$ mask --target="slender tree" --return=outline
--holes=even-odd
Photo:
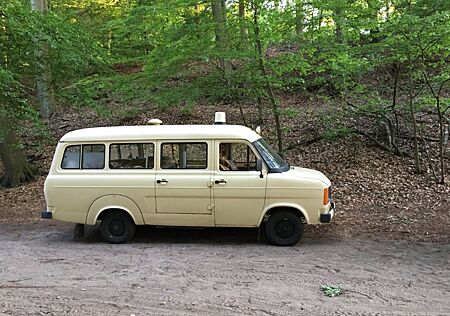
[[[304,1],[302,0],[295,0],[295,29],[297,37],[300,39],[302,38],[304,30],[304,22],[305,18],[304,5]]]
[[[261,37],[260,32],[260,24],[259,20],[260,16],[260,3],[256,0],[252,1],[253,13],[253,22],[255,42],[255,47],[256,53],[258,60],[258,64],[261,76],[263,78],[267,95],[272,106],[272,112],[274,116],[276,128],[278,147],[278,151],[283,155],[283,144],[280,115],[281,113],[279,103],[275,96],[272,85],[269,78],[266,67],[265,62],[265,58],[263,53]]]
[[[224,79],[227,81],[228,85],[231,78],[231,74],[232,70],[230,59],[226,56],[226,52],[228,48],[227,26],[226,15],[226,6],[224,0],[212,0],[211,4],[212,10],[215,26],[215,32],[216,48],[218,52],[219,56],[219,63],[222,70]]]
[[[343,44],[345,40],[344,34],[344,30],[346,22],[346,16],[345,18],[346,8],[346,1],[348,0],[338,0],[334,2],[333,15],[333,19],[335,26],[335,30],[336,42],[340,44]]]
[[[414,87],[412,69],[412,65],[408,65],[408,97],[409,109],[411,118],[411,122],[413,133],[414,155],[414,165],[416,173],[421,173],[420,156],[418,143],[418,139],[417,124],[415,111],[414,104]]]
[[[52,76],[51,67],[49,61],[49,44],[37,34],[33,39],[35,47],[36,69],[36,86],[37,100],[39,104],[42,118],[49,119],[55,111],[56,106],[55,101],[54,91],[52,83]],[[45,16],[49,9],[49,0],[31,0],[31,7],[32,11]]]
[[[246,23],[246,0],[239,0],[239,17],[240,35],[241,45],[244,46],[248,40],[248,29]]]

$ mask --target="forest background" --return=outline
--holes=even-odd
[[[372,225],[397,225],[396,231],[411,230],[425,219],[435,216],[437,226],[449,195],[450,68],[450,2],[445,0],[297,0],[283,1],[167,0],[163,1],[73,0],[0,0],[0,158],[1,184],[12,188],[37,178],[39,189],[48,169],[56,142],[61,135],[76,128],[104,125],[144,124],[148,118],[159,117],[166,123],[210,124],[215,110],[227,111],[230,122],[251,127],[262,126],[264,137],[291,162],[324,171],[333,181],[337,197],[344,209],[353,210],[342,221],[355,222],[368,206],[375,206],[379,218]],[[443,221],[450,222],[448,209]],[[425,233],[436,232],[435,226]]]

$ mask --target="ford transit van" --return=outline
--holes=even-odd
[[[136,225],[179,226],[186,227],[259,227],[263,224],[268,240],[273,244],[283,246],[295,245],[302,237],[304,224],[329,223],[333,218],[335,207],[331,195],[331,183],[325,175],[315,170],[291,166],[256,132],[243,126],[221,124],[209,125],[162,125],[158,124],[140,126],[99,127],[76,130],[65,134],[58,143],[44,188],[47,207],[42,213],[43,218],[86,225],[94,225],[99,222],[102,237],[109,243],[125,243],[133,237]]]

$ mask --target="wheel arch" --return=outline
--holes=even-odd
[[[299,216],[307,225],[309,222],[309,218],[306,212],[301,208],[297,205],[289,204],[275,204],[277,205],[272,205],[265,209],[260,218],[258,224],[258,228],[262,223],[266,219],[271,215],[277,212],[284,211],[288,211],[293,213]]]
[[[88,212],[86,219],[86,224],[90,225],[94,225],[96,221],[101,219],[107,211],[116,210],[121,211],[127,214],[132,220],[136,225],[140,225],[144,224],[143,216],[139,207],[134,201],[127,197],[120,195],[105,195],[95,200],[91,205]]]

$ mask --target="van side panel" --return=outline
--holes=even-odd
[[[146,214],[146,223],[149,223],[153,225],[170,226],[195,227],[214,227],[214,216],[207,214],[160,214]]]
[[[324,207],[322,204],[323,192],[323,185],[320,181],[309,179],[302,179],[291,177],[284,173],[272,173],[268,175],[268,180],[265,210],[263,214],[264,215],[266,211],[275,207],[291,207],[297,209],[303,213],[308,224],[318,224],[320,223],[319,219],[321,211]]]
[[[62,160],[66,146],[77,145],[81,143],[64,143],[60,142],[57,146],[50,171],[46,179],[44,190],[48,209],[52,211],[54,220],[58,220],[83,224],[87,221],[91,224],[95,224],[95,219],[100,211],[106,208],[117,208],[127,210],[134,219],[137,224],[144,224],[143,217],[141,211],[150,214],[155,213],[155,169],[134,168],[130,169],[110,169],[108,164],[109,156],[109,143],[93,142],[89,144],[104,144],[106,148],[105,155],[105,169],[62,169]],[[98,199],[105,196],[122,196],[123,198]]]
[[[46,189],[47,203],[48,208],[51,208],[53,212],[53,219],[63,221],[84,224],[89,208],[92,203],[98,196],[92,186],[86,187],[85,183],[89,183],[83,179],[91,179],[91,176],[71,173],[70,175],[64,174],[51,174],[47,177],[45,185]]]
[[[148,172],[147,174],[125,173],[118,175],[112,172],[83,170],[76,171],[62,171],[57,175],[52,175],[48,177],[46,185],[51,188],[51,193],[47,205],[54,208],[54,219],[64,221],[79,223],[85,223],[88,213],[91,209],[93,203],[100,197],[110,195],[114,195],[127,197],[131,201],[139,206],[139,210],[148,213],[155,213],[154,184],[155,172]],[[121,206],[116,202],[109,202],[111,206]],[[141,223],[142,215],[136,218],[137,223]],[[127,203],[123,207],[128,208]]]
[[[94,201],[89,209],[86,219],[86,224],[93,225],[95,224],[98,217],[102,211],[109,209],[121,209],[125,211],[132,217],[135,224],[140,225],[144,224],[143,217],[141,211],[136,203],[130,199],[124,196],[118,195],[107,195],[101,197]]]
[[[308,224],[310,223],[309,214],[297,204],[289,203],[284,202],[274,203],[267,205],[267,206],[261,214],[261,215],[258,221],[258,227],[260,226],[263,220],[265,215],[271,210],[276,208],[279,209],[294,209],[303,214],[305,218],[306,223]]]

